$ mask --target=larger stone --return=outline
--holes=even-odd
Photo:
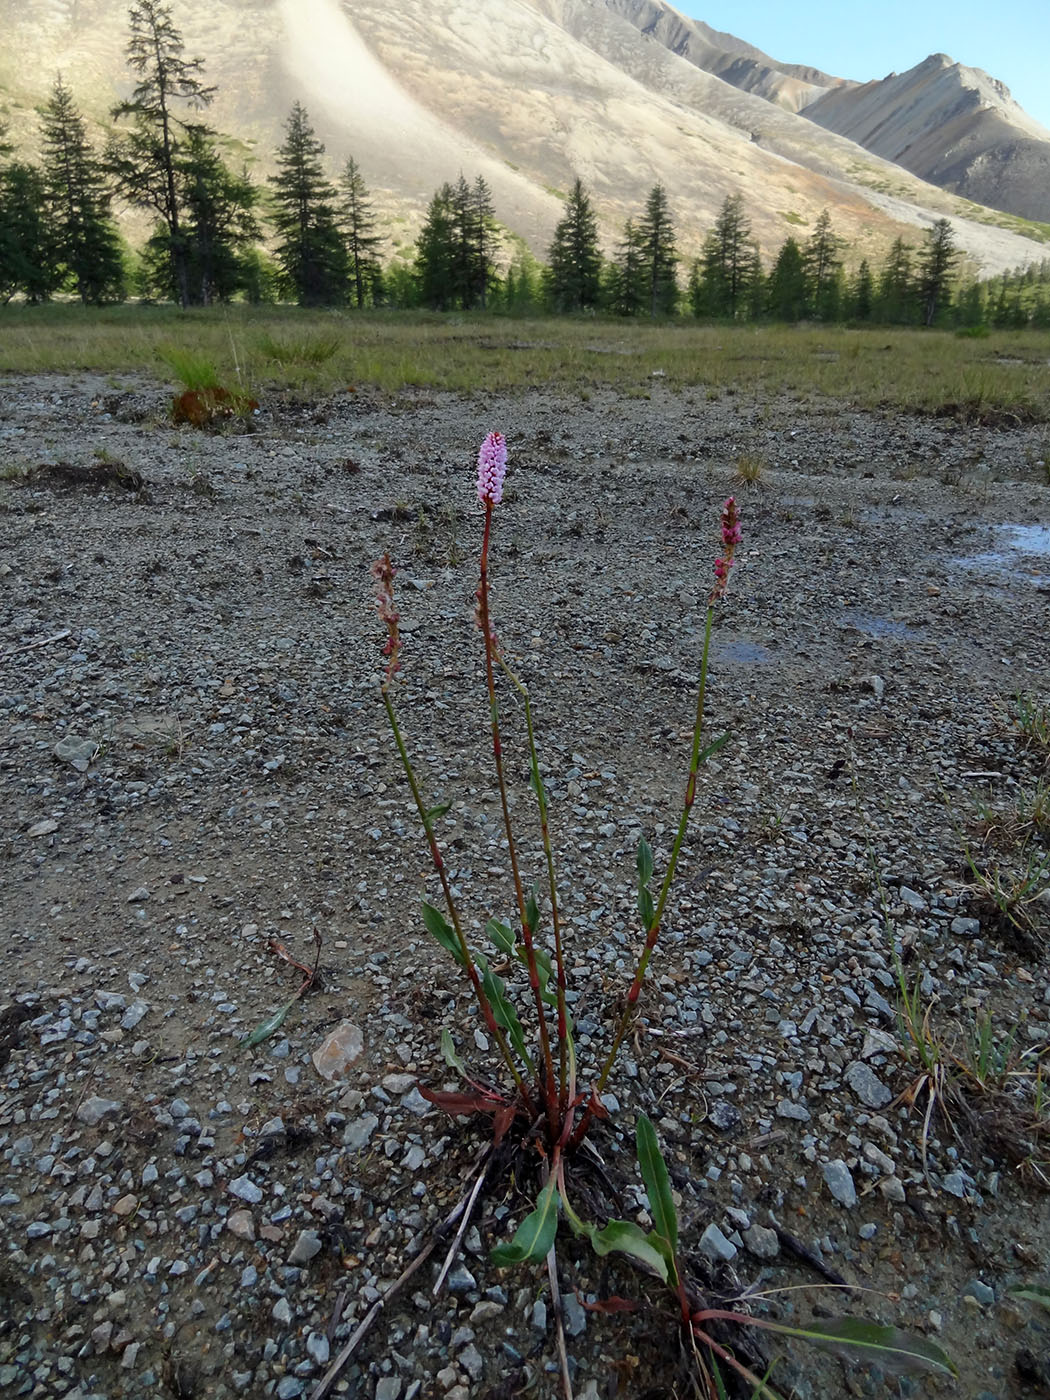
[[[123,1105],[118,1101],[93,1096],[83,1101],[77,1109],[76,1116],[79,1121],[90,1126],[96,1125],[105,1117],[119,1113]]]
[[[847,1164],[841,1158],[826,1163],[823,1169],[824,1180],[830,1192],[836,1201],[848,1208],[852,1208],[857,1203],[857,1195],[855,1185]]]
[[[333,1030],[318,1049],[314,1051],[312,1057],[314,1065],[321,1077],[327,1080],[333,1080],[343,1076],[362,1055],[364,1048],[363,1031],[352,1022],[344,1022]]]
[[[868,1065],[860,1061],[854,1061],[847,1067],[844,1076],[846,1082],[865,1106],[875,1109],[881,1108],[892,1102],[893,1094],[878,1078]]]

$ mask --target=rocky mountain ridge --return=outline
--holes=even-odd
[[[991,273],[1040,259],[1046,250],[1024,225],[946,192],[801,113],[853,88],[816,70],[778,65],[758,50],[680,15],[660,0],[446,0],[213,0],[174,0],[173,11],[190,54],[201,54],[218,93],[208,119],[233,137],[231,153],[265,177],[292,101],[303,100],[336,168],[349,153],[358,160],[386,221],[390,251],[406,257],[433,188],[463,171],[489,180],[500,219],[542,257],[570,183],[578,174],[592,192],[609,249],[656,181],[669,190],[684,257],[694,255],[727,194],[741,193],[767,259],[790,232],[804,238],[824,207],[857,256],[879,258],[897,235],[916,245],[933,220],[948,215],[972,267]],[[0,111],[10,116],[16,136],[32,141],[37,106],[59,70],[102,132],[111,106],[131,87],[125,64],[126,11],[99,0],[0,0],[0,21],[8,41],[0,58]]]

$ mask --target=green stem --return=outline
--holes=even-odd
[[[532,930],[528,918],[511,822],[502,757],[502,746],[495,686],[494,663],[495,648],[490,620],[488,589],[488,556],[493,508],[491,501],[486,501],[484,531],[480,562],[480,577],[478,593],[479,619],[484,638],[487,684],[490,709],[494,762],[501,802],[503,820],[525,952],[530,985],[536,1007],[542,1060],[544,1104],[551,1141],[557,1140],[558,1132],[557,1101],[554,1066],[540,984]]]
[[[527,1110],[532,1116],[536,1112],[530,1095],[503,1033],[496,1020],[463,930],[437,839],[396,716],[387,685],[383,684],[381,693],[390,726],[427,840],[433,865],[438,875],[451,922],[458,941],[465,968],[486,1025],[493,1036]],[[527,1068],[530,1075],[534,1073],[533,1063],[527,1059]]]
[[[602,1093],[617,1057],[638,999],[647,968],[658,939],[664,910],[695,800],[696,783],[700,760],[709,654],[714,612],[713,604],[709,604],[707,612],[689,770],[682,810],[669,862],[643,949],[614,1039],[593,1092],[591,1104],[585,1112],[574,1138],[575,1145],[582,1141],[590,1120],[594,1098]]]
[[[496,655],[503,672],[522,696],[528,739],[532,782],[539,812],[542,840],[547,870],[555,951],[557,1009],[557,1024],[559,1044],[559,1103],[562,1113],[566,1109],[569,1092],[568,1077],[569,1042],[566,1000],[567,980],[565,971],[555,869],[549,827],[547,802],[539,768],[528,689],[507,663],[501,649],[497,648]]]

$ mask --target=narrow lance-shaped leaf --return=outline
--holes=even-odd
[[[652,1216],[656,1232],[667,1240],[673,1254],[677,1252],[678,1238],[678,1221],[666,1165],[660,1151],[656,1133],[651,1122],[645,1114],[639,1114],[636,1129],[636,1143],[640,1169],[646,1186]]]
[[[819,1347],[868,1361],[877,1361],[882,1369],[890,1372],[927,1371],[955,1376],[958,1370],[944,1351],[933,1343],[891,1326],[886,1326],[861,1319],[845,1317],[824,1322],[812,1322],[803,1327],[793,1327],[778,1323],[764,1325],[779,1333],[804,1339]]]
[[[443,1057],[447,1065],[454,1070],[465,1080],[470,1080],[464,1063],[455,1048],[451,1032],[447,1027],[442,1029],[440,1042]]]
[[[291,1008],[298,998],[298,994],[278,1010],[259,1024],[250,1032],[241,1037],[238,1043],[242,1048],[252,1048],[272,1036],[283,1024]]]
[[[448,951],[460,966],[465,966],[464,956],[454,929],[436,907],[424,901],[422,905],[422,914],[425,927],[438,943]]]
[[[651,880],[654,870],[654,860],[651,848],[643,836],[639,842],[637,853],[636,864],[638,879],[638,884],[640,888],[647,886]]]
[[[527,897],[525,906],[526,920],[530,934],[535,934],[539,921],[539,909],[535,889],[531,889]]]
[[[552,1175],[541,1192],[535,1209],[519,1226],[511,1242],[496,1247],[491,1254],[492,1261],[501,1267],[532,1260],[541,1260],[545,1258],[554,1242],[557,1229],[558,1205],[558,1196],[555,1189],[555,1180]]]

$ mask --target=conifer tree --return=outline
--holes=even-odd
[[[781,247],[766,286],[766,306],[769,316],[778,321],[795,322],[800,320],[806,315],[807,295],[806,282],[802,250],[796,240],[789,236]]]
[[[649,308],[649,285],[647,277],[646,252],[640,231],[631,219],[625,224],[621,241],[617,248],[615,258],[608,271],[606,296],[609,307],[615,314],[626,316],[637,315]]]
[[[173,22],[170,7],[158,0],[135,0],[129,13],[131,32],[127,52],[128,64],[139,80],[130,99],[115,107],[113,117],[130,119],[133,126],[125,137],[111,141],[106,160],[119,192],[135,205],[155,212],[166,234],[172,282],[183,308],[191,302],[187,245],[182,225],[183,211],[179,195],[178,164],[185,138],[186,123],[177,113],[181,104],[196,111],[210,104],[214,90],[205,86],[201,78],[203,60],[185,58],[183,38]]]
[[[56,256],[83,303],[98,303],[123,296],[124,273],[121,239],[109,214],[109,195],[104,171],[88,140],[85,123],[60,75],[54,84],[50,98],[41,110],[43,145],[43,173]]]
[[[914,294],[914,284],[909,246],[899,236],[891,246],[885,263],[880,274],[877,306],[879,320],[891,324],[907,324],[915,321],[917,300]]]
[[[273,221],[279,240],[275,255],[286,285],[301,306],[337,305],[345,301],[347,289],[347,256],[338,225],[337,196],[323,169],[324,144],[318,141],[302,104],[296,101],[286,122],[286,139],[277,153],[277,173],[271,180],[274,205]]]
[[[830,213],[825,209],[818,218],[814,231],[803,248],[803,260],[809,314],[821,320],[835,320],[838,312],[839,286],[835,276],[841,267],[842,240],[832,232]]]
[[[867,259],[862,259],[852,286],[851,299],[851,316],[858,321],[870,321],[873,315],[875,294],[873,277]]]
[[[548,254],[547,294],[553,307],[558,312],[578,312],[595,308],[600,298],[602,261],[598,240],[597,222],[590,200],[581,181],[578,177],[565,201],[564,213],[556,226]]]
[[[941,218],[928,230],[926,246],[920,254],[916,283],[923,323],[927,328],[933,325],[939,314],[947,310],[951,299],[951,280],[960,255],[955,246],[954,232],[948,218]]]
[[[752,239],[751,225],[744,212],[742,195],[737,194],[726,197],[713,229],[706,239],[690,288],[694,314],[733,319],[747,314],[751,307],[756,282],[760,280],[761,266],[758,250]]]
[[[348,157],[343,171],[340,186],[340,208],[341,228],[346,249],[351,299],[359,309],[380,300],[382,295],[382,270],[376,251],[382,241],[375,232],[376,222],[368,190],[359,167],[353,157]]]
[[[63,275],[50,221],[45,181],[39,168],[27,162],[15,161],[0,169],[0,302],[6,302],[21,292],[31,304],[46,301],[61,284]]]
[[[454,273],[454,247],[455,219],[453,209],[453,188],[446,182],[432,197],[416,246],[415,274],[421,303],[434,310],[445,310],[455,307],[457,291]]]
[[[642,253],[645,282],[650,316],[669,315],[675,310],[678,298],[678,289],[676,279],[677,254],[674,229],[665,192],[662,186],[655,185],[648,196],[643,216],[637,227],[639,247]]]

